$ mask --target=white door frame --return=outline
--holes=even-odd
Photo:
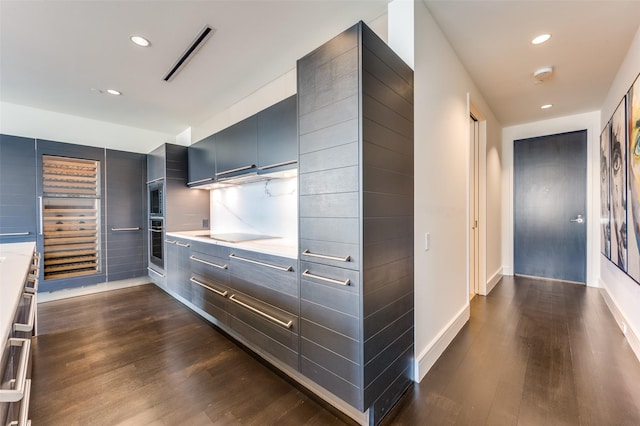
[[[502,210],[503,224],[502,228],[503,270],[503,275],[514,275],[514,256],[513,179],[513,140],[526,139],[546,135],[563,133],[587,129],[587,248],[587,277],[586,282],[588,286],[598,287],[598,277],[600,273],[600,247],[599,240],[600,224],[599,219],[600,215],[599,204],[600,195],[599,178],[599,160],[600,113],[598,111],[503,128],[502,135],[503,204]]]

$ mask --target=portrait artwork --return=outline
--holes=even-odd
[[[628,135],[629,146],[628,153],[628,181],[629,191],[628,198],[630,201],[628,207],[630,211],[628,215],[629,226],[628,257],[628,273],[636,282],[640,282],[640,77],[638,77],[627,95]]]
[[[618,106],[612,117],[611,121],[610,144],[611,142],[610,161],[610,183],[611,223],[611,261],[619,267],[623,271],[627,272],[627,215],[626,158],[627,151],[626,146],[627,135],[626,116],[626,95]]]
[[[611,124],[609,121],[600,135],[600,179],[601,201],[601,252],[606,258],[611,259],[611,239],[610,216],[610,152],[611,148],[610,143],[610,136]]]

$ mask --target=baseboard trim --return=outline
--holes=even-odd
[[[600,288],[601,286],[600,292],[613,316],[633,351],[640,362],[640,334],[637,333],[630,324],[623,312],[619,309],[618,305],[614,298],[609,292],[605,284],[599,279]]]
[[[503,276],[513,276],[514,274],[513,267],[505,266],[502,267],[502,272]]]
[[[82,287],[68,289],[64,289],[51,292],[39,292],[37,297],[38,303],[43,303],[51,301],[66,299],[86,295],[136,286],[151,283],[148,276],[134,278],[109,282],[105,282],[93,285]]]
[[[503,269],[501,266],[491,277],[487,282],[486,287],[486,291],[485,296],[489,294],[497,284],[499,282],[503,275]]]
[[[470,305],[467,303],[416,358],[415,373],[416,374],[415,381],[420,382],[428,372],[462,328],[466,324],[470,317]]]

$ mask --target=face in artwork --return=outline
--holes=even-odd
[[[633,229],[635,238],[631,237],[636,243],[640,250],[640,79],[638,79],[634,85],[631,94],[630,113],[629,164],[629,182],[633,216]]]
[[[600,184],[601,192],[601,212],[602,252],[608,257],[610,257],[610,240],[611,236],[610,231],[610,212],[609,181],[609,173],[610,169],[609,156],[610,155],[609,148],[610,148],[608,132],[609,132],[608,126],[601,137],[600,162],[601,167],[600,176],[601,180]]]
[[[612,225],[612,233],[616,235],[612,240],[617,246],[617,259],[611,259],[618,264],[618,266],[624,270],[626,267],[626,248],[627,242],[626,217],[626,192],[624,182],[625,168],[622,147],[619,133],[614,130],[612,134],[611,167],[611,187]]]

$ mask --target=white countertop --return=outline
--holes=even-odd
[[[296,260],[298,259],[298,245],[297,240],[293,240],[282,238],[265,239],[235,243],[228,242],[197,236],[207,232],[202,230],[195,231],[167,232],[166,235],[185,239],[235,248],[284,257]]]
[[[21,243],[14,243],[0,244],[0,331],[2,339],[0,342],[4,342],[8,339],[12,329],[14,314],[22,296],[25,280],[29,270],[29,266],[35,249],[35,242],[25,242]]]

